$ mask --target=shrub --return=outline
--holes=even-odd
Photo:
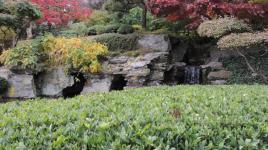
[[[69,29],[64,31],[62,31],[62,34],[66,36],[84,36],[88,34],[88,29],[84,22],[79,22],[81,23],[76,23],[69,25]]]
[[[1,77],[0,78],[0,95],[4,94],[4,93],[7,89],[8,84],[6,80],[7,79],[5,79]]]
[[[2,42],[6,40],[10,40],[14,38],[16,35],[15,31],[13,29],[9,28],[8,28],[5,26],[0,26],[0,42]]]
[[[105,11],[98,10],[94,10],[89,19],[87,22],[87,25],[90,26],[101,25],[105,25],[109,23],[109,14]]]
[[[197,86],[157,87],[134,89],[127,90],[123,92],[99,93],[76,97],[70,100],[49,100],[45,99],[39,100],[33,100],[22,102],[12,102],[0,105],[0,130],[1,140],[0,149],[100,149],[106,149],[123,150],[127,149],[142,150],[159,149],[182,150],[187,149],[191,150],[200,149],[209,150],[216,149],[220,150],[229,149],[266,149],[268,144],[267,136],[268,132],[267,119],[268,121],[268,110],[267,106],[268,100],[268,86]]]
[[[105,33],[117,33],[118,30],[120,26],[119,24],[113,24],[105,26]]]
[[[133,27],[130,25],[123,24],[119,27],[118,32],[118,33],[123,34],[127,34],[135,32],[134,31]]]
[[[132,24],[132,28],[136,31],[140,31],[143,30],[142,26],[137,24],[133,25]]]
[[[93,26],[88,29],[88,34],[90,35],[94,35],[108,33],[116,33],[118,30],[120,26],[119,24],[112,24],[110,25],[105,25],[107,26],[101,25],[97,25]]]
[[[88,30],[88,34],[91,35],[101,34],[106,33],[106,26],[102,25],[94,25],[96,26],[89,27]]]
[[[96,27],[94,26],[90,27],[88,29],[88,35],[97,35]]]
[[[261,46],[266,43],[266,44],[268,43],[267,38],[268,40],[268,32],[266,31],[267,32],[249,33],[232,34],[225,36],[219,40],[217,44],[219,48],[224,49],[229,49],[244,48],[248,48],[256,46]]]
[[[65,67],[67,71],[76,70],[83,72],[88,72],[95,73],[100,71],[101,67],[99,60],[100,57],[105,57],[108,53],[108,48],[105,46],[99,43],[89,41],[80,39],[78,38],[69,38],[60,37],[56,38],[52,36],[48,36],[43,41],[43,43],[44,51],[48,54],[49,58],[49,66],[65,66]]]
[[[228,79],[228,83],[231,84],[263,84],[266,82],[259,76],[252,76],[252,71],[249,70],[247,65],[243,58],[241,57],[234,57],[236,58],[231,58],[223,60],[224,64],[224,67],[228,69],[228,70],[232,72],[232,76]],[[248,58],[249,63],[251,64],[260,71],[266,76],[268,76],[268,58],[267,56],[259,57],[261,56],[254,54],[256,55],[251,54]]]
[[[21,69],[31,70],[35,72],[39,72],[43,70],[42,60],[45,56],[43,55],[45,55],[42,48],[40,44],[41,44],[39,40],[34,40],[34,41],[23,44],[21,44],[15,48],[4,51],[0,57],[0,62],[2,63],[9,68],[12,69],[14,68]]]
[[[108,51],[107,47],[99,43],[83,40],[79,38],[68,38],[58,37],[58,38],[48,35],[35,41],[29,44],[25,44],[6,51],[1,55],[0,60],[3,64],[11,68],[18,67],[22,69],[29,69],[38,72],[42,71],[45,67],[49,67],[62,66],[66,68],[66,71],[77,70],[83,72],[88,72],[95,73],[101,70],[101,65],[98,59],[107,55]]]
[[[213,20],[209,20],[202,23],[198,28],[198,34],[202,37],[216,38],[217,39],[225,35],[232,33],[239,33],[244,32],[251,31],[251,29],[247,24],[240,20],[234,18],[226,17],[225,18],[221,18]]]
[[[257,3],[268,4],[268,0],[250,0],[250,2],[255,3]]]
[[[98,42],[106,45],[110,51],[115,51],[124,50],[122,51],[134,50],[136,48],[138,35],[135,34],[123,35],[115,33],[111,33],[109,34],[105,34],[97,36],[95,39]]]

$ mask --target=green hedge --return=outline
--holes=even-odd
[[[114,33],[109,33],[111,34],[106,34],[98,35],[95,39],[96,41],[106,45],[107,46],[108,46],[109,51],[124,51],[135,50],[136,48],[138,35],[136,34],[131,34],[125,35]]]
[[[54,100],[32,100],[24,102],[12,102],[0,105],[0,149],[105,149],[114,149],[118,150],[133,149],[222,149],[267,149],[268,145],[268,86],[178,86],[176,87],[161,87],[133,89],[122,92],[98,93],[85,96],[81,96],[67,100],[62,99]]]

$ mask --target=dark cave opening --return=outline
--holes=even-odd
[[[67,98],[71,98],[76,96],[80,94],[83,90],[84,86],[86,82],[86,80],[83,74],[79,73],[73,75],[74,77],[74,84],[71,86],[67,87],[64,89],[63,89],[62,93],[64,98],[66,99]]]
[[[127,84],[127,82],[124,76],[122,75],[115,75],[113,78],[112,83],[110,89],[110,91],[119,90],[124,90],[124,88]]]

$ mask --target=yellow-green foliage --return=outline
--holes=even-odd
[[[249,31],[251,31],[251,28],[247,24],[242,21],[235,18],[225,17],[226,18],[221,18],[213,20],[209,20],[202,23],[198,28],[198,34],[202,37],[219,38],[230,33],[239,33]]]
[[[252,0],[249,2],[256,3],[261,3],[268,4],[268,0]]]
[[[136,31],[141,31],[143,29],[141,25],[135,24],[136,25],[132,25],[132,28]]]
[[[69,38],[60,37],[56,38],[52,36],[45,38],[47,39],[43,41],[43,45],[45,52],[46,53],[47,53],[49,57],[49,65],[54,66],[66,66],[68,70],[69,69],[78,69],[80,70],[78,71],[95,73],[100,71],[101,67],[101,65],[99,61],[99,57],[108,55],[108,48],[105,46],[99,43],[83,40],[79,38],[73,38],[67,39]]]
[[[0,26],[0,42],[3,41],[13,39],[16,35],[16,34],[13,29],[9,28],[5,26]]]
[[[256,46],[260,46],[264,44],[267,44],[268,40],[267,42],[268,36],[268,32],[260,32],[258,33],[244,33],[232,34],[225,36],[219,40],[217,44],[219,48],[224,49],[229,49],[244,48],[248,48]]]
[[[47,67],[61,66],[65,67],[67,71],[71,71],[73,69],[77,71],[88,72],[95,73],[100,71],[101,65],[99,61],[99,57],[102,57],[108,55],[108,48],[100,43],[83,40],[79,38],[70,38],[58,37],[58,38],[51,36],[47,36],[41,39],[32,41],[31,43],[26,43],[9,50],[3,52],[3,53],[0,57],[0,62],[6,66],[10,68],[17,67],[24,69],[29,69],[37,72],[41,71]]]
[[[91,26],[98,25],[106,25],[109,21],[108,17],[109,15],[106,11],[94,10],[91,16],[90,17],[88,23],[87,21],[87,25]]]
[[[29,44],[23,44],[12,49],[7,50],[2,53],[2,55],[0,55],[0,62],[4,64],[5,66],[10,68],[17,67],[21,68],[22,69],[29,69],[37,72],[42,70],[40,67],[40,60],[43,54],[42,50],[41,50],[34,46],[28,43]]]

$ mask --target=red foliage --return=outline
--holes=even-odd
[[[77,20],[81,20],[89,17],[91,13],[91,9],[87,8],[82,6],[82,3],[78,0],[31,0],[31,2],[38,5],[42,13],[42,18],[37,21],[39,24],[46,23],[50,25],[54,24],[57,25],[65,25],[70,21]]]
[[[148,6],[152,13],[159,16],[163,16],[167,17],[170,21],[183,20],[187,20],[190,22],[187,27],[192,29],[197,27],[204,19],[210,19],[221,16],[233,16],[238,18],[243,19],[251,23],[253,22],[264,23],[268,23],[268,4],[255,4],[249,3],[245,0],[148,0]]]

